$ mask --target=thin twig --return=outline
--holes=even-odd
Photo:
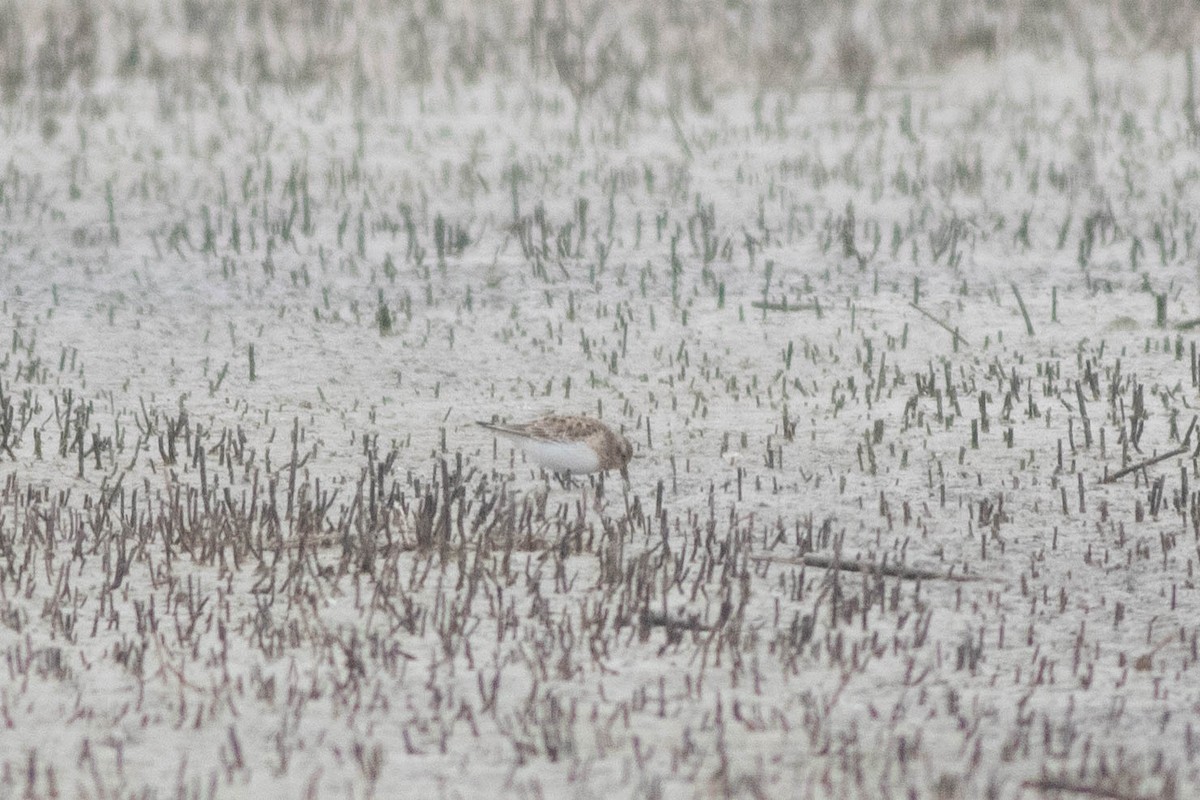
[[[790,564],[801,564],[817,568],[836,569],[844,571],[876,573],[890,577],[912,580],[946,580],[958,582],[971,582],[982,580],[980,576],[964,575],[957,575],[936,570],[924,569],[894,564],[881,564],[876,562],[844,561],[837,557],[810,553],[798,558],[780,557],[765,555],[751,555],[753,560]]]
[[[1122,469],[1100,480],[1102,484],[1112,483],[1126,475],[1170,458],[1185,454],[1189,449],[1189,445],[1185,445],[1163,454],[1149,458],[1135,464]]]
[[[781,303],[772,303],[761,301],[754,301],[750,303],[753,308],[769,311],[794,312],[807,311],[821,311],[819,304],[798,304],[792,305],[785,302]]]
[[[1190,449],[1190,439],[1197,426],[1198,417],[1194,415],[1184,437],[1180,447],[1161,455],[1152,457],[1122,469],[1102,479],[1101,484],[1112,483],[1128,474],[1172,457],[1185,454]]]
[[[1028,311],[1020,293],[1016,283],[1012,282],[1010,285],[1015,296],[1026,326],[1027,334],[1031,336],[1035,335],[1034,329],[1032,325]]]
[[[674,135],[684,154],[686,161],[693,161],[693,156],[692,151],[688,143],[687,138],[679,122],[677,117],[673,111],[668,110],[668,116],[672,125]]]
[[[957,340],[970,347],[970,343],[955,329],[951,328],[932,314],[911,301],[910,300],[909,305],[930,320],[941,327],[953,336]]]
[[[1031,789],[1044,793],[1071,793],[1112,800],[1144,800],[1144,795],[1128,793],[1096,785],[1078,783],[1062,779],[1046,778],[1035,780],[1022,781],[1022,787]]]

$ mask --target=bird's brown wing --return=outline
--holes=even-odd
[[[598,420],[588,417],[567,417],[551,415],[530,422],[522,426],[527,435],[554,441],[580,441],[596,434],[607,432],[607,428]]]
[[[501,434],[559,442],[568,441],[580,441],[600,432],[606,432],[607,428],[598,420],[587,417],[567,417],[550,415],[526,423],[510,424],[500,424],[481,421],[477,421],[478,425]]]

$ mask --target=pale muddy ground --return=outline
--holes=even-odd
[[[0,796],[771,797],[1190,796],[1197,788],[1197,459],[1196,289],[1197,159],[1181,104],[1181,59],[1101,57],[1091,80],[1082,60],[1016,54],[886,83],[856,113],[852,91],[820,84],[786,94],[726,87],[708,109],[676,106],[653,80],[621,119],[599,103],[581,108],[553,76],[381,88],[364,102],[349,90],[106,78],[86,89],[20,93],[2,109],[0,517]],[[625,431],[638,450],[629,475],[560,486],[472,422],[553,412],[593,413]],[[813,555],[888,567],[868,574],[804,562]],[[1178,454],[1106,484],[1104,475],[1176,449]]]

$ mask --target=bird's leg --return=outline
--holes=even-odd
[[[591,507],[596,513],[602,513],[603,509],[604,484],[603,473],[591,474],[588,477],[589,481],[588,485],[592,488]],[[586,505],[588,500],[586,488],[582,499]]]

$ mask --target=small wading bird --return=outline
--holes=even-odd
[[[552,472],[567,476],[616,469],[628,480],[627,465],[632,455],[632,445],[627,439],[594,418],[579,416],[562,416],[550,415],[523,424],[499,424],[481,421],[477,424],[511,440],[524,451],[531,460]]]

